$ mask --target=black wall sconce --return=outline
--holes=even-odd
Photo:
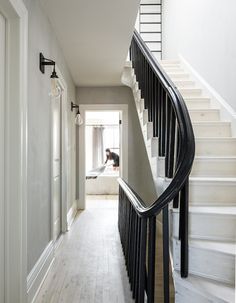
[[[55,68],[56,62],[50,59],[45,58],[41,52],[39,55],[39,68],[40,70],[44,75],[45,71],[45,66],[53,66],[53,70],[51,76],[50,75],[51,81],[51,91],[50,95],[56,97],[60,96],[61,92],[61,89],[58,87],[56,79],[58,79],[59,78],[56,72]]]
[[[78,108],[78,110],[77,114],[81,113],[79,111],[79,106],[75,104],[72,102],[71,103],[71,110],[72,112],[74,108]]]
[[[39,55],[39,68],[40,70],[44,75],[45,71],[45,66],[53,66],[53,71],[51,77],[52,78],[58,78],[58,77],[55,70],[55,63],[56,65],[55,61],[54,61],[50,59],[45,58],[41,52]]]
[[[80,113],[79,106],[75,104],[72,102],[71,103],[71,109],[72,113],[74,108],[75,108],[79,109],[78,110],[76,114],[75,120],[75,124],[80,126],[81,125],[83,124],[83,120]]]

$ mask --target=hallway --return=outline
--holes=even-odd
[[[129,303],[134,301],[131,298],[130,288],[126,272],[117,226],[117,196],[108,197],[102,196],[95,199],[91,197],[87,200],[87,209],[78,214],[70,232],[63,236],[62,242],[56,250],[55,260],[43,285],[35,301],[38,303],[51,303],[66,302],[74,303],[78,302],[83,303],[111,303]]]

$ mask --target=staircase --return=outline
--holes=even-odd
[[[180,262],[179,225],[179,209],[170,208],[171,236],[171,254],[174,284],[176,293],[174,302],[181,303],[189,302],[204,303],[214,302],[221,303],[233,303],[235,299],[235,255],[236,223],[236,138],[232,137],[231,123],[221,119],[220,109],[215,106],[211,99],[195,83],[180,61],[160,61],[161,65],[178,89],[185,101],[192,121],[196,142],[196,154],[189,182],[189,275],[187,279],[181,279],[179,274]],[[126,76],[126,80],[132,88],[137,110],[152,171],[158,194],[164,191],[170,182],[165,176],[165,157],[158,157],[158,138],[153,136],[153,126],[148,117],[149,113],[145,106],[145,100],[141,98],[141,94],[134,70],[128,63],[125,70],[130,72],[130,79]]]
[[[143,39],[150,50],[157,59],[161,59],[162,47],[162,0],[141,0],[137,19],[138,23],[137,29]]]

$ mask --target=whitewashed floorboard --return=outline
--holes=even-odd
[[[107,197],[89,197],[87,203],[87,209],[79,213],[75,221],[71,230],[65,235],[62,243],[56,251],[56,259],[35,301],[37,303],[56,303],[60,302],[71,303],[133,303],[124,260],[117,227],[117,209],[118,205],[116,196],[111,198]]]

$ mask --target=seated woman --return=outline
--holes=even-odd
[[[108,147],[106,150],[106,154],[107,158],[105,162],[105,165],[108,161],[109,160],[113,160],[113,166],[114,170],[118,170],[119,168],[119,155],[113,152],[112,153]]]

